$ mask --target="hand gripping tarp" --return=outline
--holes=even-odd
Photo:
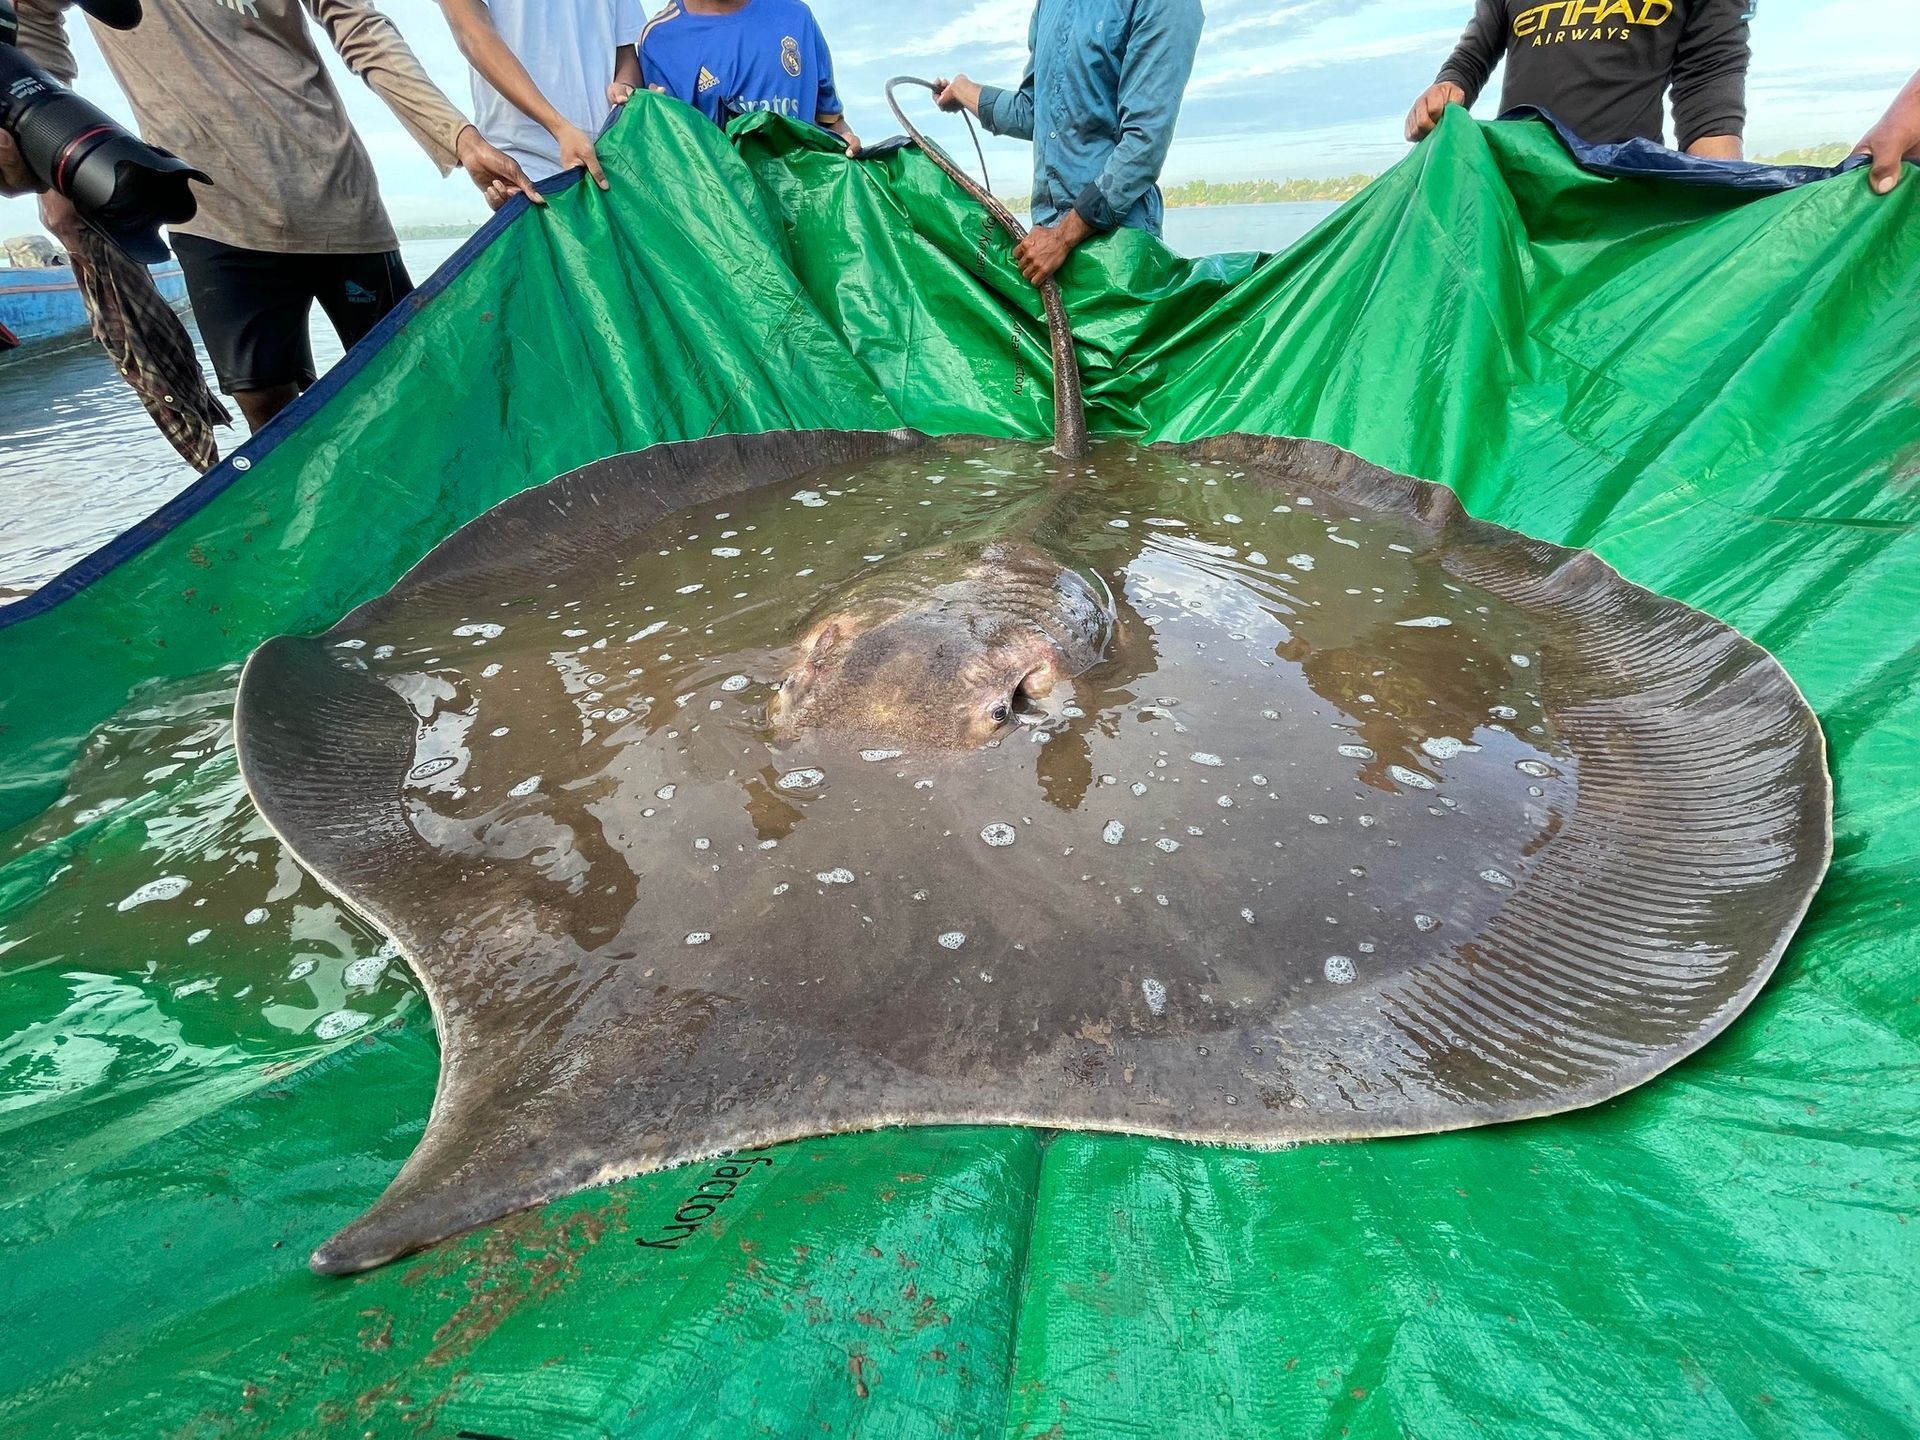
[[[1600,554],[1634,580],[1714,613],[1777,654],[1822,716],[1837,784],[1836,859],[1799,939],[1747,1016],[1695,1058],[1613,1103],[1565,1117],[1432,1137],[1254,1153],[1132,1138],[977,1128],[892,1131],[793,1144],[586,1192],[350,1282],[312,1276],[305,1247],[364,1208],[416,1143],[434,1086],[435,1039],[411,979],[277,854],[237,786],[225,723],[236,663],[270,634],[320,630],[501,497],[601,456],[718,431],[893,427],[1046,436],[1045,330],[999,234],[913,151],[855,164],[800,128],[758,118],[725,135],[669,102],[640,96],[605,145],[613,188],[556,187],[548,209],[503,214],[312,395],[178,501],[0,621],[0,1139],[7,1180],[0,1218],[0,1432],[52,1436],[1080,1435],[1887,1437],[1920,1433],[1920,1204],[1916,749],[1920,734],[1920,182],[1877,200],[1857,173],[1773,194],[1585,174],[1543,124],[1477,125],[1457,110],[1405,161],[1286,254],[1183,261],[1134,233],[1085,248],[1065,274],[1095,431],[1177,441],[1233,430],[1314,436],[1453,487],[1476,515]],[[194,889],[119,908],[161,878],[189,874]]]

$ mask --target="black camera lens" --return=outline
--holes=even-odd
[[[12,135],[27,166],[44,184],[72,200],[81,217],[136,259],[151,265],[168,257],[158,227],[190,220],[198,207],[188,181],[209,178],[177,158],[131,134],[97,108],[52,79],[13,45],[0,44],[0,127]]]

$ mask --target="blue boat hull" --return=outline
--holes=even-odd
[[[71,272],[63,268],[24,270],[0,268],[0,326],[11,332],[22,344],[86,331],[90,319]],[[185,298],[185,280],[176,262],[154,267],[153,276],[162,295],[176,305]]]

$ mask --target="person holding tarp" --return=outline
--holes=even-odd
[[[641,0],[439,0],[455,41],[471,68],[476,122],[486,139],[518,163],[534,182],[582,166],[602,189],[609,188],[593,140],[610,106],[632,94],[631,84],[615,84],[616,69],[631,67],[634,40],[645,18]],[[484,191],[489,205],[497,209],[519,190],[498,179]]]
[[[1091,237],[1125,225],[1159,235],[1165,207],[1158,186],[1205,20],[1199,0],[1103,0],[1096,4],[1058,2],[1036,5],[1029,29],[1029,62],[1017,90],[978,85],[962,73],[935,83],[941,109],[972,111],[991,132],[1034,141],[1033,229],[1014,252],[1023,274],[1036,286],[1056,273],[1076,247]]]
[[[220,458],[212,428],[229,424],[231,416],[209,389],[185,326],[161,294],[148,268],[82,222],[70,201],[49,193],[41,199],[42,216],[67,248],[62,261],[71,267],[95,336],[167,441],[198,472],[209,470]],[[0,195],[28,194],[43,188],[12,136],[0,129]],[[46,15],[39,15],[23,27],[22,38],[29,51],[64,52],[64,46],[46,44]]]
[[[1460,41],[1432,84],[1413,104],[1405,124],[1406,139],[1417,142],[1435,127],[1448,105],[1472,106],[1497,63],[1505,62],[1501,109],[1533,107],[1549,113],[1589,144],[1611,144],[1641,138],[1664,144],[1663,101],[1671,90],[1677,143],[1686,153],[1709,158],[1741,159],[1753,0],[1480,0]]]
[[[852,155],[860,152],[861,142],[848,123],[835,86],[831,53],[816,18],[803,0],[673,0],[648,21],[637,44],[635,65],[622,65],[616,79],[672,96],[722,125],[736,115],[763,110],[809,124],[835,135]]]
[[[1900,92],[1882,117],[1854,148],[1854,154],[1868,155],[1872,161],[1870,185],[1876,194],[1889,194],[1901,180],[1906,160],[1920,161],[1920,72],[1916,72]]]
[[[169,233],[220,388],[236,398],[251,428],[257,431],[317,378],[306,323],[317,299],[349,348],[412,290],[369,158],[321,59],[306,20],[311,11],[347,65],[380,95],[444,172],[459,163],[482,190],[497,180],[532,191],[520,166],[487,142],[428,79],[397,30],[368,0],[303,0],[303,4],[216,4],[209,0],[145,0],[143,21],[131,32],[89,25],[138,119],[142,137],[212,175],[213,184],[197,189],[198,214]],[[58,78],[75,74],[62,17],[71,0],[18,0],[21,49]],[[70,201],[51,192],[42,199],[42,222],[71,248],[82,225]]]

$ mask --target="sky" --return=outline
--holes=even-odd
[[[1208,0],[1206,29],[1166,170],[1168,181],[1321,176],[1383,170],[1405,153],[1399,130],[1407,108],[1442,63],[1471,11],[1471,0]],[[1758,0],[1749,83],[1749,154],[1858,138],[1920,61],[1920,6],[1873,0]],[[1031,0],[816,0],[812,4],[834,53],[839,87],[852,126],[868,141],[896,133],[881,90],[889,75],[964,72],[983,82],[1013,84],[1021,75]],[[389,208],[398,224],[484,219],[485,206],[462,174],[444,180],[373,93],[336,63],[336,81],[374,159]],[[468,73],[433,0],[388,0],[381,8],[397,23],[430,74],[462,110],[471,113]],[[81,23],[72,20],[84,94],[125,122],[132,117]],[[986,137],[995,189],[1014,195],[1027,193],[1030,156],[1025,145]],[[36,228],[31,202],[0,200],[0,237]],[[969,150],[957,120],[934,118],[930,133],[954,150]],[[1497,76],[1475,113],[1497,111]]]

